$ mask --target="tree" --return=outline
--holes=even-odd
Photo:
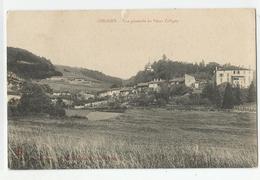
[[[217,86],[214,84],[208,82],[206,86],[204,88],[202,92],[202,96],[203,98],[207,98],[212,104],[216,105],[216,107],[221,107],[221,101],[222,103],[220,92]]]
[[[256,94],[256,89],[253,82],[250,84],[249,90],[248,88],[248,92],[247,101],[250,102],[256,102],[256,97],[257,99]]]
[[[118,84],[113,84],[109,87],[112,88],[119,88],[121,86]]]
[[[203,70],[205,67],[205,63],[203,59],[199,64],[200,69]]]
[[[221,97],[220,92],[217,86],[215,86],[214,91],[214,103],[216,106],[216,107],[220,108],[221,106],[222,101]]]
[[[24,84],[22,88],[22,95],[20,101],[18,105],[18,110],[23,114],[28,114],[45,113],[49,113],[52,109],[53,107],[50,99],[45,93],[42,87],[36,84],[30,83],[28,83],[28,82]]]
[[[44,90],[45,88],[42,86],[28,82],[27,82],[23,84],[22,91],[22,95],[19,103],[17,106],[17,111],[18,111],[20,115],[24,115],[37,114],[41,113],[48,114],[53,116],[57,116],[62,117],[60,116],[65,116],[65,111],[63,107],[63,101],[58,99],[57,104],[53,105],[51,100]]]
[[[57,99],[56,106],[63,108],[67,107],[66,106],[66,105],[62,99],[63,98],[59,97]]]
[[[202,92],[202,96],[203,98],[207,98],[212,102],[214,102],[214,98],[215,100],[214,96],[215,92],[213,84],[208,82],[206,86],[203,88]]]
[[[178,85],[174,85],[170,87],[169,94],[172,96],[180,96],[185,94],[191,92],[191,89],[184,85],[185,84],[180,84]]]
[[[229,84],[231,83],[227,83],[224,94],[222,106],[223,109],[232,109],[234,106],[234,98],[231,85]]]
[[[234,88],[233,92],[234,91],[233,95],[234,93],[234,105],[240,105],[242,102],[241,97],[241,93],[240,86],[238,85]]]
[[[161,86],[160,90],[157,94],[156,92],[156,98],[158,102],[160,101],[161,103],[162,101],[167,103],[169,100],[169,93],[170,95],[169,90],[169,88],[167,84],[165,83],[164,82]]]
[[[66,113],[64,108],[65,108],[66,105],[65,104],[61,98],[59,97],[57,100],[57,101],[53,109],[53,111],[52,109],[49,113],[50,115],[62,117],[65,116]]]

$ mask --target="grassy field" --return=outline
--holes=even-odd
[[[213,112],[193,111],[171,111],[163,109],[130,109],[121,115],[104,120],[97,120],[93,121],[84,119],[48,119],[39,117],[35,117],[14,119],[9,119],[8,133],[9,135],[9,168],[16,169],[82,168],[181,168],[185,167],[189,168],[226,167],[257,167],[257,146],[256,113]]]

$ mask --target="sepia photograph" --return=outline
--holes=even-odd
[[[202,9],[98,10],[12,11],[6,13],[7,96],[8,124],[8,168],[12,170],[35,169],[118,169],[175,168],[258,168],[257,119],[256,10],[248,8],[228,9]]]

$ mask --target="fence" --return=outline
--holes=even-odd
[[[253,104],[245,104],[237,106],[234,107],[234,110],[239,111],[252,112],[256,112],[256,104],[255,103]]]

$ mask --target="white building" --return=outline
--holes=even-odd
[[[215,75],[216,77],[216,84],[219,85],[223,83],[230,83],[234,86],[240,85],[240,88],[248,88],[253,80],[253,70],[242,68],[224,68],[222,69],[216,69]]]

